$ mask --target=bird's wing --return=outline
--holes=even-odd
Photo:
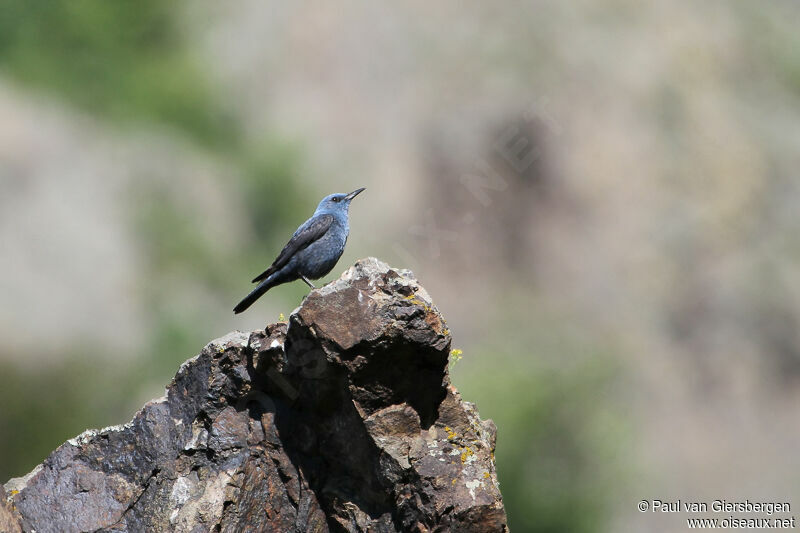
[[[325,214],[310,219],[298,228],[289,241],[269,268],[253,279],[253,283],[258,282],[264,279],[287,264],[293,255],[299,251],[305,248],[325,234],[332,224],[334,219],[333,215]]]

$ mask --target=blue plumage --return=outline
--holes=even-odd
[[[322,199],[313,215],[298,228],[270,267],[254,279],[259,285],[234,308],[234,312],[238,314],[245,310],[269,289],[277,285],[302,278],[310,287],[315,288],[309,280],[322,278],[332,270],[343,253],[349,232],[349,205],[353,198],[365,189],[360,188],[348,194],[332,194]]]

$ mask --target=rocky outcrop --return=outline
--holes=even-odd
[[[26,477],[11,480],[0,493],[0,530],[5,531],[67,532],[88,531],[177,531],[376,532],[419,531],[500,532],[508,530],[493,459],[496,429],[491,421],[482,421],[472,404],[462,401],[446,373],[451,339],[443,319],[426,292],[407,270],[395,270],[371,257],[356,263],[341,278],[311,293],[286,322],[248,333],[233,332],[208,344],[199,355],[184,363],[162,397],[145,405],[127,425],[88,431],[62,445]]]

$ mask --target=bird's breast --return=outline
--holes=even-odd
[[[303,275],[312,279],[317,279],[329,273],[335,266],[342,254],[344,249],[347,237],[346,232],[336,231],[333,227],[326,234],[310,245],[301,252],[302,258],[298,262]]]

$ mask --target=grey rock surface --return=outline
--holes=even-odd
[[[286,322],[248,333],[233,332],[208,344],[199,355],[184,363],[166,390],[166,395],[145,405],[127,425],[87,431],[63,444],[27,476],[10,480],[0,492],[0,531],[72,532],[173,531],[381,532],[414,531],[502,532],[508,530],[493,458],[496,430],[491,421],[482,421],[473,405],[461,399],[446,373],[451,339],[444,321],[428,295],[408,271],[393,269],[372,257],[359,261],[335,281],[311,293]]]

